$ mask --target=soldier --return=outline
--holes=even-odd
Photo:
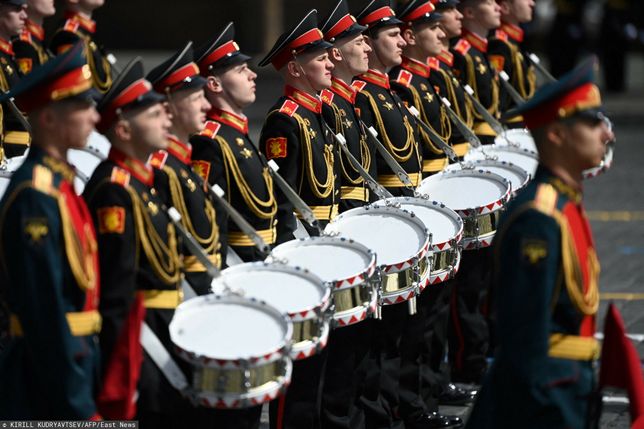
[[[501,8],[501,27],[495,31],[489,41],[488,56],[490,64],[497,72],[505,71],[510,78],[510,82],[524,100],[533,97],[536,85],[536,76],[534,67],[523,53],[522,46],[524,32],[520,25],[531,21],[535,4],[535,0],[497,0]],[[500,104],[500,109],[503,113],[515,105],[508,93],[504,92]],[[506,122],[511,128],[523,127],[522,118],[509,118]]]
[[[488,42],[487,38],[488,32],[500,26],[500,8],[494,0],[462,0],[458,7],[463,16],[463,30],[462,37],[454,42],[451,51],[454,56],[453,72],[462,84],[468,84],[474,91],[474,96],[493,116],[498,117],[499,112],[500,89],[494,73],[487,60]],[[474,111],[475,120],[473,129],[483,144],[493,144],[496,134],[491,127],[478,112]]]
[[[201,185],[201,180],[192,169],[191,147],[187,140],[202,129],[205,122],[206,114],[211,108],[205,97],[203,88],[207,81],[199,74],[199,68],[193,60],[192,41],[186,46],[151,71],[147,77],[156,91],[166,96],[171,119],[170,135],[167,149],[154,153],[150,159],[150,163],[155,169],[154,187],[160,200],[167,206],[176,208],[181,216],[181,223],[200,245],[214,266],[221,268],[219,231],[215,209],[206,190]],[[210,293],[211,279],[205,266],[192,253],[184,250],[183,268],[188,282],[198,295]]]
[[[591,428],[594,382],[594,362],[601,348],[595,338],[595,317],[599,303],[599,265],[589,224],[582,205],[582,171],[600,163],[605,151],[604,143],[613,137],[600,112],[601,102],[599,90],[593,83],[594,61],[588,61],[560,79],[541,88],[530,101],[507,113],[508,116],[521,114],[535,139],[540,155],[539,167],[533,181],[511,203],[503,215],[495,241],[494,271],[496,281],[499,349],[468,423],[469,428],[498,428],[518,425],[523,428]]]
[[[274,244],[276,239],[277,203],[275,197],[273,181],[265,161],[248,134],[248,120],[242,110],[255,101],[255,80],[257,76],[247,65],[251,58],[240,51],[234,39],[234,25],[230,22],[222,32],[199,48],[195,54],[201,73],[208,80],[205,89],[206,97],[213,107],[207,115],[207,121],[201,132],[190,139],[193,149],[193,168],[210,185],[218,184],[226,193],[225,198],[256,230],[268,245]],[[246,262],[263,260],[265,256],[255,246],[252,240],[228,219],[227,243]]]
[[[360,117],[366,126],[375,128],[381,141],[396,160],[408,174],[414,187],[420,183],[422,168],[422,153],[418,143],[420,141],[418,131],[413,118],[400,99],[391,89],[389,79],[386,73],[389,68],[399,65],[402,61],[402,48],[406,45],[399,28],[401,21],[397,19],[387,0],[373,0],[357,15],[358,23],[369,27],[365,33],[366,39],[372,50],[369,54],[369,70],[354,80],[353,87],[360,91],[356,99],[356,105],[360,111]],[[394,196],[413,195],[413,190],[406,187],[378,154],[376,160],[379,183],[389,190]]]
[[[0,271],[3,311],[10,314],[9,340],[0,357],[0,415],[6,419],[97,419],[94,396],[98,383],[98,345],[96,335],[100,331],[101,319],[97,310],[99,293],[98,259],[95,234],[90,215],[84,202],[73,190],[74,170],[66,161],[67,150],[83,148],[98,119],[92,98],[93,93],[90,73],[80,44],[37,70],[0,98],[17,97],[18,105],[30,114],[34,138],[34,142],[24,163],[13,175],[0,205],[0,236],[2,249]]]
[[[441,39],[445,37],[439,25],[440,14],[434,13],[435,7],[428,1],[413,0],[400,7],[397,11],[397,16],[405,23],[402,27],[402,35],[406,43],[403,52],[402,63],[389,71],[392,86],[394,90],[407,105],[413,106],[419,111],[421,120],[440,136],[446,142],[451,136],[451,124],[433,87],[429,80],[430,68],[427,62],[427,58],[437,56],[442,50]],[[425,130],[420,129],[423,152],[423,178],[442,170],[448,165],[448,159],[442,149],[436,146]]]
[[[312,209],[322,228],[338,214],[338,205],[340,198],[339,179],[337,175],[337,150],[331,137],[325,128],[322,114],[322,103],[318,97],[318,92],[331,86],[331,72],[333,65],[326,51],[331,45],[323,40],[321,31],[317,28],[317,10],[312,10],[291,30],[283,34],[259,65],[264,66],[270,63],[279,71],[285,82],[284,96],[280,97],[269,111],[261,132],[260,147],[269,159],[273,159],[280,167],[280,173]],[[278,203],[277,244],[292,239],[296,226],[292,205],[280,194]],[[318,235],[317,231],[304,224],[309,234]]]
[[[19,68],[15,60],[11,39],[21,33],[25,27],[27,17],[26,10],[26,0],[1,0],[0,6],[0,91],[5,92],[9,90],[19,82],[20,78]],[[25,117],[20,118],[21,112],[12,111],[9,105],[11,101],[6,99],[0,108],[0,117],[2,121],[2,128],[1,133],[3,154],[0,149],[0,160],[3,156],[10,157],[22,155],[29,145],[30,141],[30,136],[23,122]]]
[[[55,12],[54,0],[27,0],[27,16],[26,25],[18,37],[14,39],[12,43],[17,63],[22,74],[26,75],[37,65],[41,65],[48,60],[50,56],[44,43],[45,37],[45,31],[43,27],[43,22],[45,18],[53,16]]]
[[[111,67],[108,57],[103,48],[94,38],[96,30],[96,22],[92,20],[92,16],[93,12],[104,4],[104,0],[64,0],[66,21],[63,26],[56,31],[52,39],[50,46],[53,53],[58,54],[64,51],[79,40],[83,41],[89,54],[89,61],[95,86],[101,93],[107,92],[112,84]]]
[[[323,227],[337,215],[340,189],[336,166],[337,158],[337,149],[325,127],[322,115],[322,102],[318,97],[318,92],[331,86],[331,71],[333,67],[326,50],[332,46],[323,39],[322,33],[317,26],[317,10],[311,10],[299,23],[279,37],[274,46],[259,65],[264,66],[270,63],[281,75],[285,83],[284,95],[271,107],[261,132],[260,148],[279,165],[281,174],[311,208]],[[286,395],[271,403],[271,427],[298,428],[318,428],[320,424],[320,406],[323,372],[326,360],[326,349],[316,355],[294,362],[292,382]],[[278,203],[277,243],[291,240],[296,226],[292,206],[280,193]],[[309,233],[315,235],[319,234],[305,225]]]

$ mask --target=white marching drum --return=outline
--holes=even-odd
[[[92,175],[94,171],[100,162],[106,159],[109,153],[110,145],[106,138],[100,134],[94,131],[89,137],[87,146],[81,149],[72,149],[68,151],[68,162],[75,167],[77,175],[75,182],[76,191],[80,194],[83,190],[85,185]]]
[[[290,356],[295,360],[304,359],[314,355],[325,347],[328,340],[331,296],[330,288],[319,278],[306,269],[279,264],[271,264],[259,262],[236,265],[223,270],[220,276],[214,279],[212,283],[212,289],[215,294],[220,294],[230,289],[237,291],[248,297],[252,297],[266,302],[289,316],[293,324],[293,343]],[[257,327],[260,332],[262,327]]]
[[[244,408],[268,402],[284,392],[291,379],[292,365],[289,355],[292,325],[287,317],[265,303],[257,300],[230,294],[221,296],[212,295],[196,297],[178,306],[169,327],[170,337],[180,357],[189,362],[194,368],[193,378],[189,394],[198,405],[210,408]]]
[[[486,170],[499,175],[505,178],[510,182],[513,196],[514,196],[530,182],[532,176],[526,172],[523,168],[509,162],[503,161],[497,161],[489,159],[484,159],[475,161],[451,164],[444,171],[463,170]]]
[[[431,269],[421,278],[419,286],[421,292],[429,285],[439,284],[451,278],[457,273],[460,266],[461,252],[461,242],[463,235],[463,221],[458,214],[441,203],[423,198],[413,197],[397,197],[386,200],[398,205],[403,209],[413,213],[423,222],[431,235],[431,243],[433,254],[427,253],[432,258],[430,264]]]
[[[465,161],[472,161],[484,159],[489,159],[508,162],[516,165],[520,167],[533,177],[536,171],[539,162],[537,152],[512,146],[486,145],[469,151],[464,158]]]
[[[490,246],[496,231],[498,220],[502,210],[510,198],[510,183],[504,178],[491,172],[482,170],[459,170],[442,172],[424,179],[417,190],[419,194],[423,194],[434,200],[440,201],[460,215],[464,221],[464,228],[463,249],[468,250]]]
[[[28,152],[23,155],[16,157],[8,158],[4,160],[0,166],[0,198],[4,195],[9,184],[11,177],[16,170],[23,164],[27,156]]]
[[[342,237],[311,237],[306,239],[289,241],[274,248],[271,253],[273,259],[291,266],[298,266],[309,269],[313,273],[329,284],[333,293],[334,311],[333,317],[335,326],[339,328],[359,323],[375,312],[375,308],[377,304],[377,285],[374,280],[374,274],[376,270],[376,257],[375,253],[363,245],[352,240]]]
[[[538,152],[534,139],[531,134],[527,129],[511,129],[503,131],[503,133],[495,138],[495,145],[501,145],[512,146],[528,150],[534,152]]]
[[[325,227],[327,233],[348,237],[366,246],[376,253],[383,278],[380,287],[379,305],[393,305],[408,301],[411,315],[416,312],[415,297],[419,292],[420,278],[430,271],[426,253],[431,252],[429,234],[423,222],[415,215],[403,209],[376,204],[348,210],[337,217]]]

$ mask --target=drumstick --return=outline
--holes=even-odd
[[[477,111],[498,135],[503,134],[504,128],[502,124],[490,114],[487,110],[474,95],[473,89],[468,85],[464,85],[465,93],[468,97]]]
[[[510,83],[508,74],[503,70],[497,73],[504,88],[508,93],[516,104],[518,105],[522,104],[526,101]]]
[[[527,56],[531,63],[535,66],[535,70],[538,71],[547,82],[555,82],[557,79],[545,69],[541,63],[540,59],[536,54],[532,53],[528,53]]]

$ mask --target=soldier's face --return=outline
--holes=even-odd
[[[169,104],[169,109],[172,115],[172,130],[180,135],[192,135],[202,130],[206,120],[206,113],[210,110],[211,106],[205,97],[203,89],[200,88],[196,89],[189,89],[172,94]]]
[[[462,32],[462,22],[463,16],[457,8],[454,7],[441,11],[442,16],[441,20],[441,24],[447,38],[452,38],[460,36]]]
[[[370,46],[366,42],[364,36],[361,34],[360,34],[336,47],[340,50],[345,64],[353,76],[356,76],[365,73],[369,67],[369,57],[368,55],[371,50]]]
[[[326,50],[323,50],[304,55],[298,59],[297,63],[300,69],[300,77],[308,80],[308,83],[312,86],[315,91],[320,91],[331,86],[332,71],[334,67]]]
[[[498,28],[501,24],[501,8],[495,0],[483,0],[471,5],[464,7],[464,18],[475,23],[479,26],[487,30]]]
[[[67,100],[56,103],[52,108],[54,113],[52,118],[56,124],[49,128],[49,132],[59,134],[57,139],[65,144],[65,149],[76,149],[83,148],[87,143],[89,137],[100,117],[93,103],[81,100]]]
[[[526,23],[532,21],[533,11],[535,4],[535,0],[504,0],[500,5],[503,17],[512,23]]]
[[[565,156],[571,160],[576,160],[579,172],[599,165],[605,153],[605,143],[612,139],[612,133],[608,128],[605,122],[600,120],[584,119],[576,119],[565,123],[564,146]]]
[[[167,148],[168,144],[168,135],[171,124],[169,115],[164,105],[160,103],[156,103],[152,105],[135,111],[128,115],[127,120],[129,122],[130,140],[139,146],[144,147],[152,152],[158,150]]]
[[[219,78],[222,88],[222,92],[229,102],[241,109],[253,103],[256,98],[256,82],[257,75],[249,68],[247,63],[245,63],[234,66],[220,75]]]
[[[414,36],[415,43],[420,51],[426,56],[435,56],[441,53],[443,49],[442,39],[446,36],[440,27],[439,23],[430,23],[428,24],[422,24],[419,26],[414,28]]]
[[[374,38],[371,39],[371,46],[375,55],[375,59],[379,60],[383,66],[387,68],[399,65],[402,61],[403,48],[407,45],[402,36],[400,28],[397,26],[388,26],[378,30]]]
[[[84,10],[88,11],[92,11],[104,5],[105,1],[106,0],[75,0],[79,7]]]
[[[20,35],[25,26],[27,15],[26,10],[27,6],[0,5],[0,28],[3,32],[12,36]]]
[[[27,12],[29,16],[35,15],[43,17],[47,17],[55,15],[55,9],[54,0],[27,0],[28,7]]]

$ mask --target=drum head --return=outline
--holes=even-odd
[[[24,162],[27,156],[27,152],[24,155],[16,157],[9,158],[5,160],[5,164],[1,166],[0,171],[0,198],[4,195],[9,184],[11,178],[13,174]]]
[[[508,181],[499,175],[484,170],[462,170],[460,171],[451,171],[439,173],[424,179],[418,189],[419,193],[428,195],[432,199],[439,201],[457,212],[484,207],[496,203],[501,200],[506,200],[510,190],[510,185]]]
[[[467,169],[472,168],[478,170],[480,169],[490,171],[503,177],[511,183],[512,191],[516,193],[519,190],[526,186],[530,179],[530,175],[522,168],[509,162],[490,160],[477,160],[466,164],[457,163],[449,165],[445,170],[449,171]]]
[[[220,277],[214,279],[212,283],[213,292],[218,294],[223,292],[225,286],[241,292],[247,297],[251,297],[266,302],[286,314],[293,315],[326,306],[330,296],[330,290],[319,277],[304,269],[275,264],[270,264],[258,262],[241,264],[223,270]]]
[[[239,297],[216,296],[212,295],[194,298],[179,305],[169,326],[171,340],[179,348],[189,353],[214,359],[233,360],[262,356],[280,349],[286,345],[291,335],[290,327],[286,319],[277,311],[263,304]]]
[[[294,240],[280,245],[274,248],[271,253],[275,258],[284,259],[288,265],[306,268],[326,282],[333,283],[358,276],[369,270],[371,266],[375,266],[375,254],[363,245],[352,240],[341,237],[311,237],[303,240]]]
[[[423,256],[428,246],[429,238],[427,229],[421,220],[405,210],[373,204],[373,205],[352,209],[343,213],[326,226],[326,231],[350,238],[368,247],[376,253],[379,265],[391,266],[407,262],[413,258]]]
[[[472,161],[490,158],[496,160],[503,161],[517,165],[523,169],[533,177],[535,173],[538,165],[538,153],[524,149],[508,146],[488,145],[475,150],[472,150],[465,155],[464,159],[467,161]]]
[[[87,146],[82,149],[72,149],[68,151],[68,162],[76,168],[78,176],[75,182],[75,187],[78,193],[81,193],[84,188],[86,182],[92,175],[98,164],[108,156],[110,147],[109,141],[102,135],[94,131],[89,137]]]
[[[495,138],[495,144],[500,145],[505,145],[514,146],[531,151],[538,152],[533,138],[530,132],[526,129],[510,129]]]

